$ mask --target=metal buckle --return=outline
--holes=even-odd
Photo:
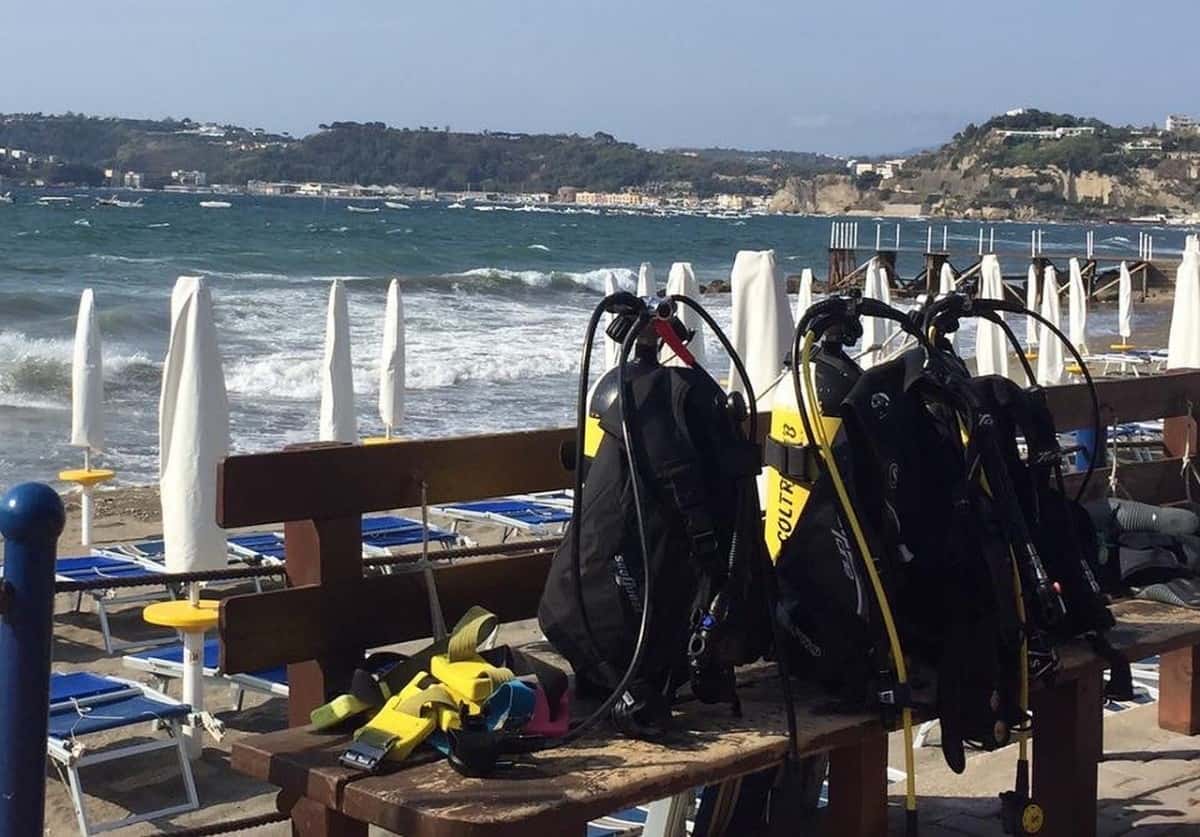
[[[342,755],[339,760],[342,765],[354,769],[358,769],[373,773],[386,758],[396,737],[378,730],[366,728],[354,742]]]

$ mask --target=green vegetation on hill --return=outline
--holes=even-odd
[[[498,132],[466,133],[427,128],[392,128],[380,123],[335,122],[300,140],[224,125],[222,137],[199,134],[191,120],[100,119],[71,114],[56,116],[26,114],[0,116],[0,146],[20,147],[39,155],[57,155],[61,163],[146,172],[152,185],[164,182],[172,169],[206,170],[210,182],[241,184],[249,180],[321,181],[428,186],[443,190],[554,191],[563,186],[610,191],[633,187],[669,193],[695,192],[706,194],[724,191],[769,195],[788,178],[837,169],[839,161],[823,156],[782,152],[650,151],[601,132],[589,137]],[[62,172],[53,167],[41,176],[51,181],[62,180]]]

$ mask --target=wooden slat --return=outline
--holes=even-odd
[[[1101,671],[1096,671],[1076,679],[1057,682],[1049,688],[1038,690],[1031,695],[1031,709],[1036,720],[1033,726],[1033,799],[1039,803],[1045,813],[1045,825],[1041,832],[1050,835],[1071,835],[1075,837],[1094,837],[1097,832],[1098,761],[1103,749],[1103,684]]]
[[[339,766],[336,758],[348,743],[347,735],[320,735],[303,728],[247,737],[234,743],[232,761],[234,768],[379,826],[414,837],[464,837],[570,833],[580,822],[622,808],[774,766],[784,757],[788,744],[780,691],[772,678],[742,690],[744,718],[733,718],[726,707],[690,703],[679,706],[679,728],[688,733],[661,745],[612,737],[537,755],[529,766],[484,780],[464,779],[443,762],[407,766],[385,775],[368,778]],[[1067,749],[1088,756],[1099,751],[1098,731],[1092,751],[1078,739],[1100,715],[1099,693],[1094,690],[1104,663],[1081,640],[1063,649],[1063,665],[1057,683],[1072,694],[1045,698],[1046,718],[1062,716],[1061,724],[1041,721],[1042,738],[1034,750],[1034,782],[1051,779],[1059,769],[1073,778],[1082,765],[1054,768],[1054,755],[1047,755],[1038,780],[1039,762],[1060,733],[1075,734]],[[1113,646],[1135,659],[1200,642],[1200,613],[1147,602],[1123,602],[1114,608],[1120,624],[1112,633]],[[824,715],[815,710],[829,699],[802,686],[796,689],[801,754],[831,751],[882,738],[877,715]],[[875,758],[860,758],[863,776],[875,774]],[[1066,790],[1071,799],[1087,781],[1087,776]],[[865,803],[874,806],[883,781]],[[1087,806],[1067,808],[1086,817]],[[830,785],[831,805],[837,797],[838,787]],[[864,810],[864,823],[876,821]],[[1075,682],[1094,678],[1079,689]],[[1071,704],[1084,711],[1072,716]]]
[[[357,554],[361,547],[361,521],[358,515],[333,519],[291,522],[285,524],[285,554],[288,586],[294,590],[298,585],[351,584],[362,581],[362,561],[339,561],[343,553]],[[335,654],[310,653],[298,659],[278,659],[254,668],[268,668],[288,661],[288,709],[289,724],[293,726],[307,723],[312,710],[326,701],[329,692],[344,689],[365,646],[341,644]],[[296,622],[316,631],[336,631],[338,615],[326,612],[297,610],[280,616],[273,628],[266,627],[257,642],[270,644],[276,635],[290,635]]]
[[[1163,653],[1160,663],[1160,683],[1158,720],[1161,728],[1187,735],[1195,735],[1200,732],[1200,645]]]
[[[1149,420],[1187,414],[1189,399],[1200,407],[1200,372],[1187,371],[1132,378],[1100,380],[1096,384],[1104,424],[1109,425],[1116,421],[1125,422]],[[1091,404],[1085,384],[1072,384],[1047,388],[1047,402],[1054,416],[1057,427],[1063,431],[1090,426],[1092,421]]]
[[[316,658],[340,658],[358,661],[357,650],[431,636],[432,632],[423,573],[407,572],[356,580],[335,581],[227,598],[220,603],[221,669],[228,673],[244,673],[284,663],[298,663]],[[535,616],[549,567],[550,553],[476,559],[434,566],[434,577],[447,622],[456,621],[471,605],[482,605],[504,621],[518,621]]]
[[[429,503],[476,500],[515,493],[566,488],[572,484],[572,476],[562,463],[562,447],[573,443],[574,431],[570,429],[547,430],[411,441],[371,446],[332,446],[228,457],[219,467],[218,478],[217,523],[226,528],[308,519],[334,518],[421,505],[421,481],[427,483]]]
[[[1157,461],[1120,464],[1117,473],[1121,490],[1117,496],[1129,496],[1139,501],[1157,505],[1179,502],[1185,498],[1185,482],[1182,476],[1182,459],[1165,459]],[[1109,480],[1110,471],[1108,467],[1100,467],[1094,472],[1083,500],[1097,499],[1109,495]],[[1083,473],[1075,473],[1066,476],[1064,480],[1068,495],[1074,497],[1083,478]]]

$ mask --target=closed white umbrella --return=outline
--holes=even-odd
[[[681,295],[699,301],[700,287],[691,264],[686,262],[677,262],[672,264],[668,276],[666,287],[666,295]],[[685,327],[694,333],[689,348],[698,365],[705,368],[707,361],[704,325],[698,313],[686,305],[679,305],[679,316]],[[667,363],[673,365],[683,365],[682,361],[674,357],[674,353],[668,348],[664,348],[663,353]]]
[[[881,347],[888,337],[890,321],[868,316],[863,318],[863,333],[860,343],[859,365],[865,370],[881,361],[883,354]],[[885,282],[882,277],[879,262],[875,256],[869,260],[864,276],[863,297],[884,302]]]
[[[954,293],[956,288],[956,278],[953,269],[948,261],[942,263],[939,275],[939,284],[938,297],[945,296]],[[957,333],[950,333],[944,335],[947,341],[953,346],[956,342]]]
[[[217,465],[229,452],[229,409],[209,291],[200,277],[180,276],[171,297],[171,335],[164,365],[159,413],[160,465],[160,491],[166,569],[171,573],[223,569],[227,562],[225,532],[216,524]],[[184,631],[183,699],[197,712],[203,712],[202,666],[203,662],[203,632]],[[200,728],[190,724],[184,730],[190,757],[198,757],[200,749]],[[189,584],[189,599],[198,601],[198,584]]]
[[[1042,386],[1061,384],[1063,376],[1063,347],[1061,341],[1043,324],[1040,330],[1040,344],[1036,370],[1038,382]],[[1047,265],[1044,271],[1043,287],[1041,305],[1041,315],[1056,327],[1060,327],[1061,319],[1058,283],[1056,271],[1052,265]]]
[[[226,561],[225,532],[216,525],[216,464],[228,454],[229,409],[209,290],[200,277],[180,276],[171,298],[172,320],[170,341],[164,365],[159,414],[160,484],[167,569],[173,573],[224,568]]]
[[[83,449],[84,468],[82,473],[77,471],[65,471],[60,474],[61,479],[79,483],[81,490],[81,545],[90,546],[92,541],[91,533],[93,516],[93,487],[113,476],[112,472],[92,469],[91,454],[104,448],[103,377],[102,342],[95,310],[93,290],[85,289],[81,295],[74,341],[72,363],[72,426],[70,444]]]
[[[797,293],[797,306],[795,314],[795,319],[797,323],[813,303],[813,293],[814,275],[811,268],[803,268]]]
[[[379,406],[380,416],[385,428],[385,437],[390,439],[403,422],[405,409],[405,336],[403,303],[398,280],[394,279],[389,284],[385,309],[380,360],[380,381]]]
[[[949,262],[943,262],[941,268],[939,278],[939,295],[945,295],[953,293],[956,287],[956,279],[954,271]]]
[[[1112,348],[1126,349],[1131,347],[1130,340],[1132,332],[1132,278],[1127,263],[1122,260],[1119,271],[1119,297],[1118,320],[1118,331],[1121,339],[1119,344]]]
[[[774,251],[738,251],[731,273],[731,343],[742,360],[756,395],[764,393],[782,373],[784,359],[790,348],[794,324],[785,285],[777,270]],[[729,390],[743,392],[744,388],[735,368],[730,367]],[[759,409],[766,409],[766,404],[760,404]]]
[[[1190,241],[1177,272],[1173,309],[1168,344],[1168,369],[1186,368],[1191,369],[1200,369],[1200,249],[1192,248]]]
[[[331,286],[328,304],[324,352],[321,370],[321,395],[319,421],[319,440],[354,443],[357,439],[357,427],[354,403],[353,376],[348,307],[344,286],[342,280],[334,280]]]
[[[998,324],[979,318],[976,322],[976,371],[978,375],[987,375],[994,374],[1008,377],[1009,372],[1006,336],[1003,330]],[[980,271],[980,284],[979,297],[983,299],[1003,299],[1003,278],[998,258],[993,253],[983,256]]]
[[[1031,263],[1027,271],[1026,300],[1025,307],[1030,311],[1038,311],[1038,291],[1039,279],[1036,265]],[[1035,353],[1038,345],[1039,324],[1033,316],[1026,316],[1026,331],[1027,349],[1030,354]]]
[[[1087,294],[1083,282],[1080,264],[1077,258],[1071,258],[1069,264],[1069,284],[1068,291],[1069,313],[1069,339],[1081,355],[1087,355],[1086,338],[1087,308]]]
[[[618,343],[602,334],[605,359],[605,371],[616,368],[620,355],[620,347]],[[605,273],[605,296],[610,296],[620,290],[615,272],[610,270]],[[605,314],[603,324],[606,330],[614,318],[614,314]]]
[[[644,298],[656,295],[657,291],[653,265],[648,262],[642,262],[639,268],[637,284],[637,297]]]
[[[101,333],[97,322],[92,289],[85,289],[81,296],[74,341],[72,367],[72,422],[71,445],[89,451],[102,451],[104,446],[103,387],[103,367]]]

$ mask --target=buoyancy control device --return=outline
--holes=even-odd
[[[1096,533],[1087,512],[1080,503],[1095,464],[1091,459],[1075,498],[1066,496],[1061,463],[1068,452],[1060,446],[1054,421],[1032,369],[1002,312],[1028,316],[1040,323],[1071,353],[1089,389],[1095,438],[1103,438],[1097,393],[1086,363],[1064,333],[1038,313],[1004,300],[976,299],[957,292],[936,299],[918,313],[935,353],[930,358],[967,405],[972,419],[967,430],[981,470],[1003,514],[1004,529],[1015,564],[1025,626],[1022,644],[1022,706],[1028,706],[1029,679],[1052,678],[1057,666],[1056,643],[1083,636],[1109,664],[1111,675],[1105,691],[1111,699],[1132,699],[1132,679],[1128,661],[1114,650],[1104,634],[1116,623],[1108,607]],[[976,317],[997,324],[1015,350],[1031,386],[1025,388],[1002,376],[972,377],[945,335],[954,333],[962,317]],[[1015,789],[1001,794],[1003,825],[1007,833],[1034,833],[1029,823],[1041,823],[1040,809],[1030,798],[1026,736],[1021,735]]]
[[[1003,535],[999,509],[969,465],[958,396],[926,364],[932,349],[923,333],[904,314],[878,301],[851,297],[830,297],[806,311],[795,334],[793,380],[799,431],[786,431],[788,416],[773,424],[768,461],[776,471],[770,484],[797,483],[804,502],[795,520],[783,521],[788,505],[768,499],[767,533],[788,531],[775,555],[780,587],[778,615],[792,666],[822,682],[846,708],[879,707],[906,729],[908,831],[916,832],[915,785],[912,754],[912,709],[929,704],[941,718],[943,751],[952,769],[964,769],[964,742],[988,748],[1005,744],[1028,720],[1022,705],[1020,643],[1022,623],[1016,577]],[[919,346],[858,374],[843,352],[860,337],[862,316],[882,317],[898,321]]]
[[[763,539],[755,489],[762,458],[755,439],[756,406],[748,378],[723,332],[698,302],[682,296],[644,299],[622,292],[604,298],[594,313],[585,339],[580,385],[576,511],[552,564],[537,616],[545,635],[573,667],[580,694],[609,695],[591,717],[609,716],[621,732],[636,737],[654,737],[664,730],[675,691],[686,683],[700,701],[737,703],[733,666],[762,658],[772,643],[770,588],[773,581]],[[695,365],[686,343],[691,337],[675,313],[684,304],[697,311],[733,359],[748,395],[727,395],[707,371]],[[588,394],[591,343],[601,314],[615,315],[605,333],[621,344],[620,360]],[[684,361],[684,366],[663,366],[658,359],[663,345]]]

